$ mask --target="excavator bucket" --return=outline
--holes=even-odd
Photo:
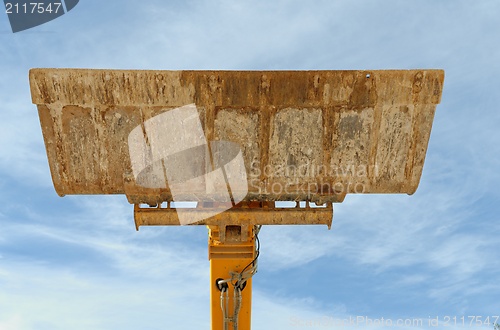
[[[143,225],[203,224],[209,227],[208,254],[210,261],[211,329],[251,329],[252,276],[257,272],[260,224],[332,224],[333,202],[342,202],[347,193],[414,193],[419,184],[436,106],[440,100],[445,72],[438,70],[379,71],[140,71],[53,69],[31,69],[30,74],[32,101],[37,105],[54,186],[58,194],[124,194],[133,205],[136,228]],[[180,201],[197,202],[194,208],[177,207]],[[288,208],[280,207],[275,201],[296,201]],[[313,208],[312,202],[327,205]]]
[[[125,194],[131,204],[159,205],[164,202],[183,200],[224,204],[230,202],[247,207],[253,202],[300,201],[323,203],[341,202],[347,193],[414,193],[419,185],[436,106],[440,101],[444,77],[443,70],[317,71],[158,71],[59,69],[31,69],[30,84],[33,103],[37,105],[54,186],[60,196],[71,194]]]

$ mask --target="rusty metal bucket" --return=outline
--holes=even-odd
[[[165,185],[147,186],[137,183],[129,141],[131,132],[135,129],[144,133],[144,143],[149,144],[154,137],[148,135],[147,122],[163,113],[191,104],[195,106],[205,141],[230,141],[241,148],[248,190],[241,200],[266,202],[281,200],[293,201],[304,200],[321,203],[342,201],[347,193],[414,193],[419,184],[436,106],[440,101],[445,72],[438,70],[326,71],[155,71],[60,69],[31,69],[30,74],[32,102],[37,105],[54,186],[59,195],[76,194],[125,194],[130,203],[155,205],[173,200],[169,179],[163,178]],[[198,173],[207,173],[214,169],[210,154],[200,154],[198,161],[184,162],[182,166]],[[197,200],[198,193],[194,187],[185,200]],[[165,163],[159,162],[157,168],[165,170]],[[217,193],[212,199],[217,202]]]

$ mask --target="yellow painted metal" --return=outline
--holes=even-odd
[[[216,284],[217,279],[226,279],[231,278],[231,272],[241,272],[255,257],[255,235],[254,226],[232,226],[228,227],[208,226],[209,232],[208,250],[210,263],[210,273],[211,303],[210,307],[211,315],[211,329],[216,330],[223,329],[223,315],[221,307],[221,293]],[[241,307],[237,321],[239,330],[250,330],[251,326],[252,282],[252,278],[250,278],[241,292],[242,296]],[[229,301],[228,303],[230,315],[234,312],[233,307],[233,299],[234,287],[230,283],[228,286],[229,294],[228,292]],[[229,323],[228,330],[234,329],[233,323]]]

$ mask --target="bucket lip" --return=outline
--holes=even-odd
[[[367,79],[380,78],[388,79],[395,84],[411,81],[415,83],[419,80],[433,81],[435,91],[425,97],[420,99],[418,103],[433,104],[439,104],[446,71],[442,69],[381,69],[369,70],[365,69],[339,70],[155,70],[131,69],[48,68],[33,68],[28,71],[31,88],[31,95],[33,104],[49,104],[70,101],[74,104],[96,104],[95,100],[84,99],[80,103],[76,98],[61,94],[61,90],[54,90],[55,86],[63,87],[67,90],[76,84],[81,84],[88,88],[89,82],[100,83],[98,90],[116,89],[122,89],[124,85],[118,86],[111,83],[125,78],[132,86],[138,86],[145,83],[152,84],[152,77],[157,78],[156,85],[165,85],[166,81],[175,82],[182,84],[185,80],[191,82],[192,78],[202,77],[216,80],[234,78],[241,80],[250,80],[255,84],[255,78],[260,78],[261,82],[265,83],[275,79],[283,79],[283,84],[295,79],[302,79],[303,83],[309,85],[309,79],[314,80],[315,76],[329,78],[347,76],[346,80],[363,78]],[[115,98],[112,103],[121,105],[132,102],[130,98]],[[147,104],[144,99],[136,96],[136,104]],[[168,103],[166,99],[159,96],[158,104]],[[273,94],[277,91],[269,90],[267,92]],[[179,106],[184,104],[174,104]]]
[[[83,71],[106,72],[197,72],[204,73],[219,72],[223,73],[230,72],[228,73],[234,72],[251,73],[255,72],[259,73],[288,72],[367,72],[365,73],[374,72],[401,72],[422,71],[426,71],[430,72],[435,71],[444,73],[445,69],[435,68],[416,68],[406,69],[400,68],[378,69],[341,69],[337,70],[321,69],[302,70],[294,69],[272,70],[256,70],[258,69],[240,70],[236,69],[220,70],[215,69],[213,70],[208,69],[208,70],[185,69],[179,70],[157,69],[119,69],[97,68],[68,68],[70,67],[63,68],[48,67],[44,68],[31,68],[28,72],[33,73],[44,71]]]

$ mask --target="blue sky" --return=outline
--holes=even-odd
[[[28,71],[32,67],[138,69],[223,69],[236,70],[391,69],[436,68],[446,70],[442,102],[438,106],[420,186],[415,195],[348,195],[343,203],[336,205],[332,230],[322,227],[263,227],[260,237],[262,245],[259,271],[254,280],[253,321],[254,329],[341,329],[321,321],[361,316],[379,319],[446,317],[500,315],[500,223],[499,219],[500,117],[500,2],[496,1],[272,1],[112,1],[82,0],[71,12],[49,23],[24,32],[12,34],[6,14],[0,13],[0,199],[0,329],[207,329],[209,325],[209,271],[205,227],[145,228],[135,232],[132,207],[123,196],[57,196],[53,189],[36,109],[29,94]],[[492,329],[492,325],[471,327],[477,329]],[[376,325],[359,328],[378,329]]]

